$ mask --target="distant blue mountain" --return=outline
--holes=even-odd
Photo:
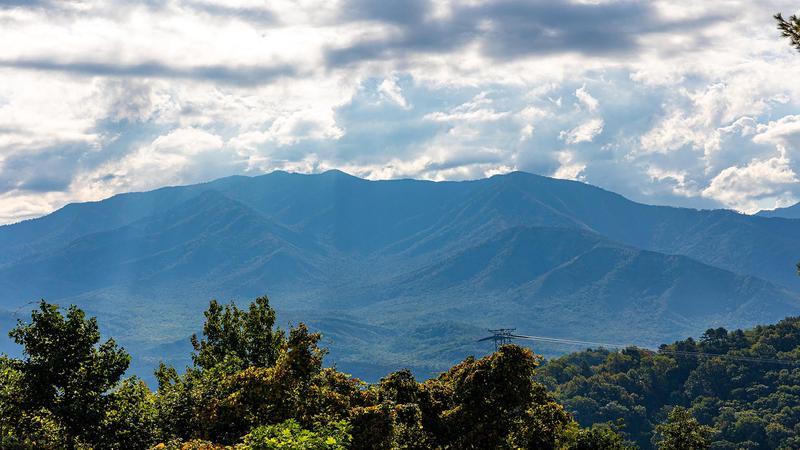
[[[773,210],[766,210],[758,212],[757,215],[763,217],[783,218],[790,219],[800,219],[800,203],[787,207],[781,208],[777,208]]]
[[[230,177],[208,183],[118,195],[103,201],[69,205],[47,216],[0,228],[0,325],[8,326],[35,298],[77,304],[98,315],[105,331],[121,341],[135,356],[134,372],[146,375],[160,358],[179,364],[188,362],[188,335],[198,330],[209,298],[245,301],[267,292],[285,321],[305,321],[324,333],[333,359],[341,369],[369,379],[402,366],[409,366],[425,377],[469,354],[490,350],[474,342],[488,327],[515,326],[526,333],[651,345],[699,332],[710,326],[747,326],[800,314],[800,286],[793,267],[800,254],[800,221],[743,215],[723,210],[708,211],[644,205],[590,185],[518,172],[475,181],[435,182],[413,180],[367,181],[334,170],[314,176],[277,172],[257,177]],[[544,346],[536,349],[550,355],[571,349]]]

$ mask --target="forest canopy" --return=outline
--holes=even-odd
[[[122,378],[131,357],[111,339],[101,341],[97,321],[73,305],[65,311],[42,300],[28,322],[20,322],[10,335],[23,349],[22,359],[0,358],[0,447],[7,449],[146,449],[234,448],[238,449],[535,448],[626,448],[622,438],[611,426],[580,429],[572,417],[533,376],[542,359],[528,349],[508,344],[484,359],[469,357],[436,378],[419,383],[407,369],[391,373],[373,386],[322,364],[326,351],[318,346],[321,336],[301,324],[284,331],[275,327],[275,313],[266,297],[259,297],[245,309],[212,301],[206,312],[202,335],[192,337],[194,363],[183,371],[162,364],[157,371],[158,388],[154,393],[138,378]]]
[[[546,362],[523,346],[506,345],[484,358],[469,357],[433,379],[419,382],[409,370],[399,370],[371,385],[324,365],[325,350],[318,345],[321,337],[301,323],[286,330],[275,327],[276,317],[267,297],[259,297],[243,309],[232,303],[210,302],[201,336],[192,336],[193,364],[181,371],[162,363],[157,372],[158,388],[154,391],[136,377],[123,378],[131,357],[111,339],[102,340],[95,320],[73,305],[65,310],[42,300],[28,322],[20,321],[10,335],[23,349],[23,358],[0,358],[0,447],[10,449],[389,449],[521,449],[738,448],[797,448],[800,418],[800,370],[791,364],[800,353],[800,320],[792,319],[746,331],[708,330],[698,342],[691,339],[662,347],[660,352],[631,348],[616,353],[596,348]],[[686,357],[676,351],[779,360],[784,363],[768,367],[741,359]]]
[[[570,354],[550,361],[536,372],[536,379],[548,387],[580,424],[611,421],[625,423],[624,432],[642,448],[652,448],[654,434],[676,406],[683,408],[707,428],[697,430],[699,434],[706,435],[712,449],[779,449],[800,448],[800,369],[797,363],[800,359],[800,318],[788,318],[773,325],[756,327],[749,330],[728,331],[723,328],[709,329],[697,341],[691,338],[668,345],[663,345],[658,353],[631,347],[620,352],[597,349]]]

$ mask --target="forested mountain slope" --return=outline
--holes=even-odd
[[[704,211],[643,205],[589,185],[517,172],[481,180],[460,182],[368,181],[333,170],[316,176],[278,172],[258,177],[230,177],[203,184],[121,195],[99,202],[70,205],[42,218],[0,228],[0,307],[10,318],[30,300],[42,298],[61,303],[76,303],[100,316],[107,329],[140,357],[133,367],[145,375],[159,357],[186,363],[185,338],[200,326],[195,313],[210,298],[248,298],[268,292],[289,321],[302,317],[329,337],[334,362],[371,380],[401,359],[423,374],[431,374],[470,353],[489,350],[474,343],[486,327],[515,326],[529,333],[652,344],[700,332],[708,326],[749,326],[800,313],[794,258],[800,253],[800,223],[793,220],[745,216],[728,211]]]

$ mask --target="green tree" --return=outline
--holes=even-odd
[[[700,424],[691,414],[686,408],[678,406],[673,408],[669,413],[666,421],[656,426],[653,441],[659,450],[701,450],[709,448],[711,442],[710,437],[713,431],[710,427]]]
[[[607,424],[600,424],[587,428],[578,430],[574,442],[569,448],[571,450],[633,450],[635,447],[627,443],[614,427]]]
[[[390,374],[381,380],[377,387],[378,401],[386,406],[391,424],[391,447],[397,449],[428,449],[433,447],[433,430],[425,430],[425,423],[429,424],[436,419],[430,416],[437,414],[431,410],[429,401],[425,401],[426,393],[421,386],[415,379],[411,371],[404,369]]]
[[[5,357],[0,357],[0,449],[28,449],[33,448],[54,450],[64,448],[66,444],[64,438],[65,434],[63,428],[57,421],[50,412],[44,409],[34,410],[27,409],[23,398],[22,374],[19,369],[21,361]]]
[[[419,403],[420,389],[420,385],[416,381],[411,371],[407,369],[404,369],[390,374],[386,377],[380,380],[378,388],[380,401],[390,401],[398,404],[415,403]]]
[[[800,18],[796,15],[790,16],[788,20],[783,18],[782,14],[779,13],[774,16],[778,24],[778,28],[781,32],[782,36],[790,39],[791,45],[800,51]]]
[[[148,448],[156,441],[156,420],[155,397],[143,381],[133,377],[125,380],[108,395],[108,401],[104,418],[101,424],[101,432],[96,447],[109,450],[134,450]]]
[[[298,450],[344,450],[348,448],[352,440],[349,424],[345,421],[336,422],[329,425],[317,427],[313,430],[304,429],[295,421],[291,419],[276,425],[269,425],[259,426],[243,437],[243,448],[250,450],[271,450],[275,449]]]
[[[349,411],[348,403],[357,402],[359,386],[322,367],[325,350],[317,345],[321,337],[319,333],[313,333],[302,323],[290,330],[287,338],[282,331],[274,329],[275,312],[269,305],[267,297],[259,297],[245,310],[240,310],[234,303],[221,304],[213,300],[206,312],[202,340],[193,335],[194,366],[181,375],[173,368],[162,364],[156,374],[159,384],[156,405],[161,438],[167,441],[175,439],[211,439],[224,444],[233,444],[254,427],[278,423],[292,419],[304,427],[346,419]]]
[[[158,381],[158,389],[155,400],[157,426],[159,439],[166,441],[177,439],[210,438],[223,439],[227,442],[232,442],[238,439],[249,427],[236,417],[227,417],[220,414],[221,405],[230,394],[225,378],[237,372],[221,363],[207,370],[188,369],[184,375],[179,375],[175,369],[162,364],[156,374]],[[236,432],[231,436],[231,430]],[[268,399],[261,399],[266,403]]]
[[[451,448],[537,448],[542,450],[556,448],[563,437],[565,431],[572,423],[570,416],[560,405],[556,403],[544,387],[533,380],[534,371],[541,360],[529,350],[515,345],[504,345],[495,353],[479,360],[468,358],[439,377],[439,381],[449,384],[452,391],[452,407],[442,413],[447,434],[444,440]]]
[[[57,306],[41,300],[38,310],[32,312],[30,323],[20,322],[9,334],[16,343],[23,346],[24,358],[16,364],[19,373],[20,399],[20,408],[28,414],[44,413],[64,429],[65,447],[73,448],[80,442],[92,443],[98,441],[109,402],[109,391],[116,386],[129,364],[130,356],[111,339],[101,344],[96,318],[86,318],[84,312],[73,305],[63,315]]]
[[[193,335],[191,341],[195,351],[193,358],[195,365],[202,369],[207,369],[221,363],[226,359],[236,358],[241,368],[250,367],[270,367],[276,363],[284,338],[283,332],[279,329],[274,329],[275,311],[270,307],[268,297],[263,296],[255,299],[246,311],[240,309],[232,302],[221,306],[215,299],[211,301],[208,309],[204,314],[203,339]]]
[[[281,350],[274,366],[265,368],[253,366],[222,376],[216,384],[223,390],[225,398],[216,404],[217,410],[210,410],[205,416],[222,419],[222,424],[232,420],[238,425],[227,426],[228,430],[224,434],[230,443],[240,436],[241,432],[256,426],[295,419],[303,426],[309,427],[316,423],[325,423],[342,419],[333,412],[342,410],[325,401],[330,393],[324,386],[326,379],[322,370],[324,350],[318,347],[317,343],[321,337],[318,333],[311,333],[303,323],[290,330],[289,336]],[[206,427],[213,430],[219,425],[215,424]]]

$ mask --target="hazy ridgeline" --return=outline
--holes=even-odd
[[[446,369],[467,354],[486,354],[492,347],[474,342],[489,328],[513,326],[528,334],[650,346],[702,332],[710,326],[740,327],[772,322],[800,312],[800,282],[794,274],[795,257],[800,253],[800,227],[796,220],[747,216],[723,210],[708,211],[643,205],[590,185],[518,172],[476,181],[439,183],[412,180],[367,181],[334,171],[314,176],[276,172],[258,177],[231,177],[204,184],[119,195],[100,202],[69,205],[45,217],[0,228],[0,321],[5,331],[41,297],[62,304],[76,304],[99,317],[103,331],[116,337],[134,356],[132,370],[153,384],[152,370],[161,358],[181,367],[189,363],[188,337],[201,327],[199,312],[209,299],[251,298],[269,291],[283,323],[302,321],[323,333],[330,360],[346,371],[373,382],[402,363],[424,378]],[[536,351],[551,356],[571,350],[568,346],[538,345]],[[3,338],[2,350],[17,351]]]

